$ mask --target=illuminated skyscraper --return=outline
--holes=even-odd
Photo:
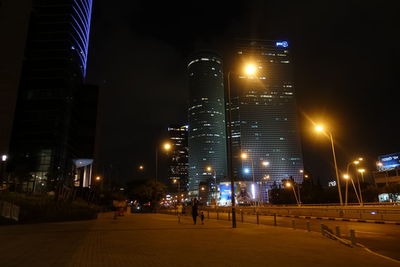
[[[88,143],[83,144],[81,135],[94,137],[94,127],[87,128],[96,121],[96,113],[92,109],[96,109],[97,103],[97,88],[84,85],[86,71],[92,4],[92,0],[32,0],[32,8],[28,31],[28,35],[18,96],[13,131],[11,141],[11,160],[15,169],[23,166],[25,172],[29,173],[32,178],[28,183],[32,190],[39,191],[46,185],[46,181],[62,180],[73,175],[71,172],[73,159],[93,156],[87,149]]]
[[[253,62],[257,68],[256,76],[248,76],[239,74],[231,76],[231,87],[233,103],[232,115],[233,126],[232,135],[234,166],[234,173],[237,180],[248,181],[255,180],[258,185],[258,189],[262,187],[261,196],[263,200],[267,201],[267,191],[275,184],[281,184],[281,180],[291,177],[297,182],[301,182],[303,178],[301,171],[303,167],[301,146],[298,125],[298,117],[296,105],[295,92],[292,76],[292,68],[288,41],[262,41],[245,40],[237,42],[235,60],[238,66]],[[247,153],[248,159],[240,159],[241,152]],[[252,161],[254,170],[252,171]]]
[[[207,167],[212,167],[219,182],[226,176],[227,165],[226,158],[226,139],[224,97],[224,87],[223,78],[222,61],[219,55],[213,52],[206,51],[197,53],[192,56],[188,64],[189,84],[190,96],[188,112],[189,124],[189,191],[197,196],[199,192],[199,183],[208,184],[213,178],[214,172],[207,171]]]
[[[172,151],[168,154],[170,155],[169,170],[169,185],[177,192],[187,192],[188,182],[188,125],[170,125],[168,128],[168,133],[169,139],[172,144]]]

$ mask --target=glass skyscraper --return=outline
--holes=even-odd
[[[168,137],[172,145],[172,150],[169,154],[170,158],[169,167],[169,184],[173,192],[187,192],[188,184],[188,125],[170,125],[168,128]]]
[[[13,171],[29,173],[32,178],[28,183],[32,185],[30,190],[41,191],[40,187],[45,187],[48,181],[62,180],[72,176],[72,160],[78,158],[86,158],[94,155],[88,149],[93,150],[94,128],[90,127],[96,119],[97,96],[97,88],[84,85],[86,70],[92,6],[92,0],[33,0],[24,59],[19,89],[11,143],[11,159]],[[18,170],[22,165],[24,170]]]
[[[189,152],[189,192],[194,195],[199,196],[199,185],[210,185],[214,181],[214,173],[218,182],[225,178],[227,169],[226,152],[225,104],[224,99],[224,90],[222,62],[221,58],[217,53],[210,51],[204,51],[194,54],[190,59],[187,68],[188,68],[190,96],[188,112],[189,132],[188,136]],[[211,166],[212,171],[206,169]]]
[[[237,181],[255,181],[261,191],[259,195],[263,201],[268,201],[268,190],[275,185],[281,185],[281,179],[293,178],[295,182],[300,183],[303,178],[301,171],[303,167],[301,145],[298,124],[298,117],[296,105],[295,92],[292,76],[292,70],[289,43],[285,41],[239,40],[236,44],[236,53],[233,58],[238,67],[248,63],[255,64],[257,71],[256,76],[247,76],[238,72],[231,75],[232,113],[232,135],[234,176]],[[247,159],[241,159],[240,154],[247,153]]]

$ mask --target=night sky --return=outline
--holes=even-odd
[[[305,169],[315,179],[320,176],[322,183],[334,178],[329,140],[312,132],[312,125],[307,118],[324,122],[330,128],[335,139],[339,168],[344,169],[347,162],[354,157],[362,156],[367,159],[366,169],[373,169],[378,155],[400,152],[398,99],[395,95],[399,78],[397,67],[399,60],[398,8],[388,2],[362,1],[292,1],[195,1],[184,3],[177,1],[117,1],[95,0],[92,26],[87,83],[100,84],[101,92],[99,107],[98,132],[96,156],[100,165],[100,171],[111,164],[114,174],[124,180],[139,178],[135,169],[140,162],[153,169],[156,143],[162,141],[165,136],[167,125],[175,123],[186,123],[188,93],[186,73],[187,56],[196,48],[206,46],[221,50],[229,48],[234,38],[277,39],[288,40],[291,50],[302,140]],[[143,176],[151,178],[154,170],[150,170]]]

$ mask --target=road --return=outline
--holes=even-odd
[[[311,231],[320,232],[320,225],[323,224],[327,226],[335,232],[336,225],[340,227],[341,235],[344,238],[349,239],[349,233],[350,229],[354,229],[356,232],[357,241],[375,252],[382,254],[395,259],[400,260],[400,225],[388,224],[383,224],[360,222],[339,221],[319,219],[307,219],[284,217],[277,216],[277,226],[284,227],[288,227],[292,228],[292,221],[295,220],[295,227],[298,229],[307,230],[307,222],[310,222]],[[274,225],[274,216],[259,216],[259,224]],[[244,214],[243,218],[245,223],[251,223],[256,224],[257,222],[255,215]],[[218,218],[222,220],[228,220],[228,215],[225,213],[219,213]],[[210,219],[216,219],[218,215],[214,212],[209,212]],[[240,214],[237,215],[238,227],[240,227],[241,219]],[[208,215],[205,211],[206,216]]]

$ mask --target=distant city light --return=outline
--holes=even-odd
[[[245,174],[249,174],[250,173],[250,169],[248,168],[244,168],[244,172]]]
[[[288,42],[286,41],[277,41],[276,44],[277,47],[286,47],[284,48],[288,47]]]

